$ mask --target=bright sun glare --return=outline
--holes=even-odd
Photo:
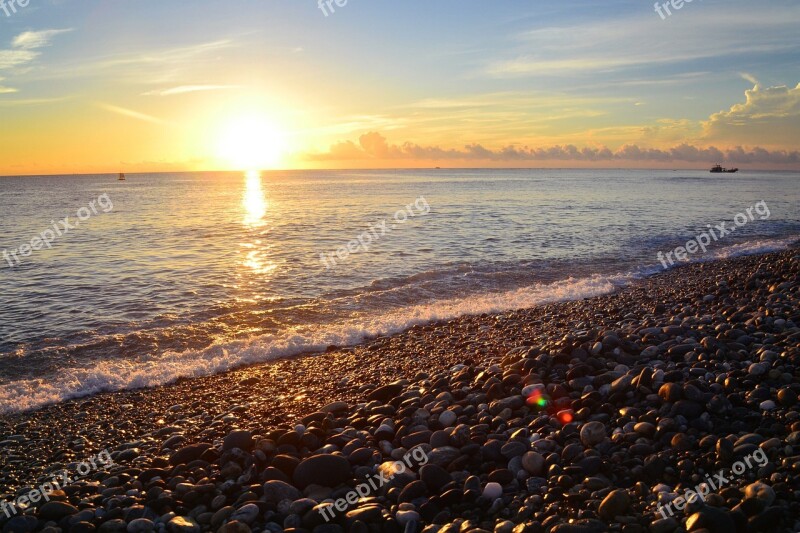
[[[275,168],[280,164],[284,143],[284,136],[269,120],[256,117],[247,117],[233,120],[225,126],[221,132],[217,146],[217,156],[229,166],[238,170],[266,169]]]

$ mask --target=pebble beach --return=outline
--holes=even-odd
[[[608,295],[494,314],[473,315],[413,328],[392,336],[372,338],[359,345],[239,368],[219,375],[187,379],[156,388],[104,393],[0,417],[0,493],[13,502],[60,472],[106,450],[114,463],[49,493],[46,499],[25,508],[5,505],[0,513],[2,533],[101,533],[398,532],[725,532],[800,532],[800,248],[780,252],[688,265],[648,277]],[[680,496],[756,452],[767,459],[735,475],[726,474],[727,483],[681,505]],[[376,476],[381,480],[351,499],[355,487]],[[658,511],[671,502],[674,516]]]

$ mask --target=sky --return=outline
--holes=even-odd
[[[304,168],[511,167],[705,168],[716,163],[760,169],[800,169],[800,4],[795,0],[698,0],[664,6],[645,0],[476,1],[472,0],[342,0],[320,5],[314,0],[32,0],[0,1],[0,175]]]

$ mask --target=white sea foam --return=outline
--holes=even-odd
[[[787,248],[798,241],[798,236],[779,239],[766,239],[749,241],[728,246],[711,252],[710,260],[722,259],[748,255],[767,253],[783,250]]]
[[[320,351],[331,345],[345,346],[359,343],[366,337],[392,334],[417,325],[469,314],[477,314],[529,307],[550,302],[579,299],[607,293],[631,278],[625,275],[613,276],[596,276],[580,279],[569,279],[549,284],[539,284],[515,290],[461,299],[446,300],[394,310],[382,315],[365,315],[330,325],[295,328],[281,333],[264,335],[215,345],[203,350],[164,354],[135,362],[115,358],[98,363],[91,369],[63,369],[55,379],[28,379],[5,384],[0,392],[0,412],[11,412],[31,409],[46,404],[106,391],[150,387],[170,383],[181,377],[196,377],[214,374],[242,365],[266,361],[307,352]]]
[[[163,354],[136,361],[114,358],[98,363],[91,369],[63,368],[54,379],[27,379],[4,384],[0,393],[0,413],[23,411],[72,398],[83,397],[100,392],[151,387],[170,383],[181,377],[197,377],[215,374],[240,366],[310,352],[321,351],[331,345],[344,346],[357,344],[367,337],[397,333],[413,326],[465,315],[498,312],[529,307],[559,301],[574,300],[606,294],[638,277],[660,271],[658,265],[631,273],[571,278],[551,283],[536,284],[514,290],[440,301],[397,309],[380,315],[361,315],[331,324],[299,327],[278,333],[257,336],[247,339],[217,344],[203,350]],[[796,242],[797,238],[754,241],[726,246],[698,258],[696,262],[781,250]]]
[[[705,253],[688,256],[686,261],[676,263],[668,268],[673,268],[692,263],[700,263],[732,258],[749,255],[764,254],[784,250],[798,242],[799,236],[773,239],[758,239],[710,249]],[[649,274],[663,270],[659,265],[652,269],[648,269],[646,273]]]

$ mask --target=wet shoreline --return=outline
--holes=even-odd
[[[321,354],[257,364],[218,375],[191,379],[152,389],[106,393],[47,406],[36,411],[0,417],[0,493],[17,493],[52,471],[108,448],[118,466],[95,477],[104,484],[85,482],[66,489],[63,498],[77,509],[95,509],[70,525],[70,515],[38,515],[34,530],[51,521],[67,528],[86,523],[111,532],[140,517],[151,521],[154,530],[184,531],[173,518],[185,517],[191,530],[261,531],[279,523],[284,530],[313,531],[317,525],[313,509],[357,481],[356,476],[422,445],[434,466],[352,507],[335,523],[344,531],[380,524],[381,530],[413,531],[470,519],[479,530],[522,531],[592,531],[604,524],[616,531],[674,531],[683,515],[663,519],[655,507],[696,483],[699,474],[729,465],[738,454],[763,448],[770,460],[767,466],[748,472],[688,517],[691,522],[753,527],[769,520],[785,525],[765,531],[791,531],[799,511],[797,472],[800,468],[800,416],[795,409],[800,385],[798,249],[783,252],[689,265],[641,280],[613,294],[495,314],[461,317]],[[310,490],[294,477],[297,465],[320,453],[348,458],[330,487]],[[193,460],[205,476],[191,475],[174,456],[201,443],[206,447]],[[270,499],[275,480],[294,487],[294,509]],[[757,481],[771,486],[742,508],[743,490]],[[548,403],[544,410],[526,403],[522,391],[541,390]],[[205,487],[187,500],[173,480]],[[244,439],[241,457],[225,446],[227,439]],[[143,472],[163,470],[158,492]],[[575,418],[564,426],[557,415],[564,410]],[[212,517],[229,506],[233,510],[223,519]],[[136,493],[120,499],[117,486]],[[222,488],[227,480],[240,489]],[[94,491],[96,499],[80,502]]]

